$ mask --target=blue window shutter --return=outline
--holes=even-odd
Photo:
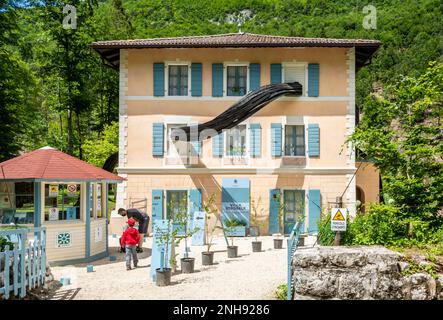
[[[271,64],[270,67],[270,74],[271,84],[283,83],[282,82],[282,65],[280,64]]]
[[[223,64],[219,63],[214,63],[212,66],[212,96],[215,97],[222,97],[223,95]]]
[[[165,78],[164,67],[165,69],[164,63],[154,63],[153,66],[153,78],[154,92],[154,96],[164,96],[165,94]]]
[[[319,64],[309,64],[308,67],[308,96],[311,97],[318,97],[319,95]]]
[[[308,232],[311,233],[318,232],[318,224],[320,217],[321,211],[320,194],[320,190],[316,189],[312,189],[308,191],[309,201],[309,227]]]
[[[261,127],[259,123],[252,123],[254,124],[250,124],[250,144],[251,156],[254,157],[260,157],[261,155]]]
[[[280,202],[280,189],[271,189],[270,191],[269,214],[269,230],[268,228],[269,235],[280,232],[279,227],[278,217]]]
[[[253,91],[259,89],[260,85],[260,64],[256,63],[251,63],[249,66],[249,78],[250,82],[249,87],[250,91]]]
[[[279,123],[272,123],[271,126],[271,156],[276,157],[280,157],[282,154],[282,125]]]
[[[308,124],[308,153],[309,157],[319,157],[320,155],[320,140],[319,125],[317,124]]]
[[[217,135],[213,137],[212,136],[213,146],[212,145],[213,152],[213,156],[216,157],[222,157],[224,148],[223,149],[224,142],[224,138],[223,133],[221,133]]]
[[[152,192],[152,220],[161,219],[163,219],[163,207],[164,197],[163,190],[159,189],[153,189]]]
[[[200,63],[192,63],[191,66],[191,95],[195,97],[199,97],[202,96],[202,64]]]
[[[163,156],[164,150],[164,127],[163,123],[153,123],[152,138],[152,151],[153,156]]]

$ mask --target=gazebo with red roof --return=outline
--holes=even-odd
[[[48,260],[53,264],[59,265],[91,261],[102,258],[108,255],[108,198],[109,184],[122,182],[123,178],[50,147],[44,147],[0,163],[0,225],[18,224],[37,227],[45,226],[47,231],[46,251]]]

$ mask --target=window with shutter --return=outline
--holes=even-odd
[[[284,73],[283,77],[285,83],[297,82],[301,84],[303,89],[302,96],[306,96],[306,65],[304,64],[284,64],[283,73]]]

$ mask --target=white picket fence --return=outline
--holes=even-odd
[[[0,238],[4,238],[13,243],[13,247],[6,246],[0,254],[0,298],[9,299],[12,294],[22,298],[26,296],[26,290],[38,287],[44,285],[46,270],[46,227],[28,228],[5,230],[0,230]],[[28,235],[34,239],[28,241]]]

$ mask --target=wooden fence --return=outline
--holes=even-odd
[[[44,285],[46,270],[46,230],[44,226],[39,228],[29,228],[5,230],[0,230],[0,238],[5,238],[14,245],[8,245],[4,247],[4,251],[0,251],[0,299],[10,299],[11,293],[22,298],[26,296],[26,290],[38,287]]]

